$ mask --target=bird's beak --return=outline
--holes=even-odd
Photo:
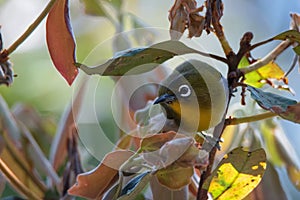
[[[171,102],[175,100],[176,98],[176,96],[171,94],[166,94],[159,96],[154,102],[154,104],[164,103],[164,102],[168,103],[166,102]]]

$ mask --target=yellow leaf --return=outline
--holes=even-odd
[[[208,190],[208,191],[213,197],[213,199],[242,199],[248,195],[259,183],[261,180],[266,168],[266,155],[263,149],[259,149],[252,152],[243,151],[242,148],[237,148],[227,154],[212,174],[206,181],[203,188]]]

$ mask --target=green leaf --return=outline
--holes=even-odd
[[[289,106],[297,104],[297,101],[278,95],[273,93],[265,92],[257,88],[251,87],[252,86],[247,86],[247,88],[250,92],[251,93],[251,97],[264,109],[269,110],[277,114],[281,113],[286,111],[288,107]]]
[[[208,190],[208,192],[212,194],[213,199],[242,199],[245,197],[259,184],[266,169],[266,155],[264,149],[259,149],[252,152],[243,151],[242,148],[236,148],[224,157],[220,164],[218,166],[213,172],[211,176],[205,181],[203,188]]]
[[[278,40],[284,40],[288,39],[292,41],[292,42],[296,42],[300,43],[300,33],[298,31],[294,30],[289,30],[287,31],[286,31],[282,33],[277,35],[278,36],[273,37],[273,39]]]
[[[135,199],[135,198],[144,188],[149,182],[152,177],[152,174],[148,171],[147,171],[135,177],[128,182],[122,190],[121,193],[120,198],[119,196],[118,200],[128,200]]]
[[[159,183],[165,186],[170,189],[176,190],[180,189],[189,184],[191,180],[191,176],[192,176],[194,172],[193,167],[181,167],[175,163],[165,168],[161,169],[156,173],[156,177],[157,177]]]
[[[245,74],[245,79],[244,83],[254,87],[260,88],[266,84],[268,83],[273,87],[277,86],[274,82],[273,80],[275,79],[280,81],[281,79],[285,83],[286,83],[288,78],[284,78],[284,76],[285,72],[273,61],[254,71]],[[238,66],[239,69],[244,68],[250,65],[250,63],[246,57],[244,56],[241,60]],[[288,88],[286,84],[283,86],[279,87],[279,88]]]
[[[107,11],[106,11],[102,0],[80,0],[84,5],[85,9],[85,13],[89,15],[96,16],[107,16]],[[110,5],[114,6],[117,10],[121,10],[120,9],[122,5],[122,0],[105,0],[106,3],[107,1]]]
[[[137,48],[117,53],[115,56],[103,64],[91,68],[79,63],[75,64],[83,71],[88,75],[97,74],[105,76],[113,76],[134,75],[144,73],[152,70],[158,66],[162,63],[175,56],[190,53],[197,53],[197,51],[187,46],[181,42],[169,40],[155,44],[151,46],[143,48]]]
[[[294,52],[298,55],[300,55],[300,45],[297,46],[293,48]]]
[[[106,14],[102,5],[101,6],[101,1],[97,0],[81,0],[82,4],[83,3],[85,7],[85,13],[93,16],[106,16]]]

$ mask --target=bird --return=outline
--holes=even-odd
[[[187,132],[201,132],[215,126],[220,123],[224,115],[227,106],[228,98],[228,86],[227,79],[223,77],[219,71],[207,63],[194,59],[187,60],[175,68],[175,70],[164,80],[163,80],[158,89],[158,97],[155,99],[153,104],[158,104],[162,106],[167,119],[173,120],[180,130]]]

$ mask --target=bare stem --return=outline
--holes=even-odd
[[[278,115],[272,112],[266,112],[264,113],[252,116],[245,117],[241,118],[232,118],[226,119],[226,125],[237,125],[242,123],[246,123],[253,122],[269,118],[276,116]]]
[[[36,19],[27,29],[10,47],[5,50],[7,56],[17,49],[28,37],[37,27],[41,22],[47,15],[53,6],[54,4],[57,0],[50,0],[50,1],[42,12]]]
[[[264,66],[270,62],[272,61],[286,49],[292,44],[289,40],[284,40],[286,41],[281,42],[278,46],[263,58],[245,68],[240,69],[240,71],[244,74],[254,71]]]

